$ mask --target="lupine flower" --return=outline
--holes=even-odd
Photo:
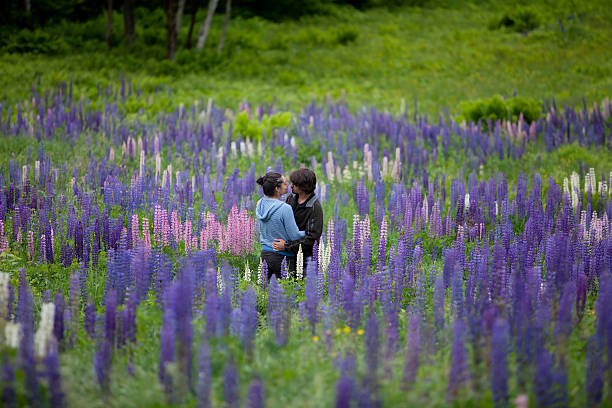
[[[317,274],[315,261],[308,261],[307,266],[306,282],[305,293],[306,307],[311,330],[311,331],[314,336],[316,324],[318,320],[318,303],[319,297],[317,291]]]
[[[507,360],[509,343],[508,336],[508,325],[506,321],[499,317],[494,324],[491,342],[491,386],[495,407],[503,407],[508,406],[509,401],[508,388],[508,373]]]
[[[264,408],[264,390],[262,381],[258,378],[256,378],[250,382],[246,405],[248,408]]]
[[[365,359],[369,374],[374,378],[376,378],[377,374],[379,347],[379,329],[378,320],[375,313],[371,312],[365,327],[365,344],[366,350]]]
[[[49,351],[44,359],[46,376],[49,387],[50,395],[49,400],[51,407],[64,407],[65,397],[62,389],[60,367],[56,341],[52,339],[49,346]]]
[[[3,406],[10,408],[17,407],[17,395],[15,389],[15,373],[14,368],[7,354],[5,353],[2,358],[2,365],[1,380],[3,385],[1,394],[0,395],[1,401],[3,402]]]
[[[465,335],[465,327],[464,323],[461,319],[457,319],[454,324],[452,345],[451,352],[451,360],[448,385],[447,390],[447,400],[455,400],[458,396],[459,391],[469,379],[469,367],[467,359],[467,351],[465,347],[464,337]]]
[[[227,406],[232,408],[241,406],[240,405],[239,384],[238,379],[238,374],[236,366],[231,358],[225,366],[223,373],[224,393],[224,398]]]
[[[210,396],[211,384],[211,380],[210,351],[210,347],[206,337],[203,337],[202,341],[200,344],[198,352],[198,361],[197,400],[197,408],[207,408],[211,406]]]

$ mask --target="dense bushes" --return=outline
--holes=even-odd
[[[541,103],[535,99],[516,97],[504,99],[500,96],[494,96],[494,97],[461,103],[461,108],[463,115],[459,119],[469,120],[475,123],[482,121],[484,122],[488,120],[493,121],[505,119],[516,120],[522,114],[525,121],[529,123],[538,119],[541,114]]]

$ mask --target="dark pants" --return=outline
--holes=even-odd
[[[295,270],[296,260],[296,256],[287,256],[274,252],[262,251],[260,255],[261,259],[266,262],[268,269],[267,279],[270,280],[272,275],[276,275],[277,279],[281,279],[281,266],[283,259],[286,259],[289,275]]]

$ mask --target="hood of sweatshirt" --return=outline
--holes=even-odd
[[[282,207],[284,203],[280,200],[266,197],[262,197],[257,204],[256,209],[256,218],[264,222],[268,221],[273,215],[277,211]]]

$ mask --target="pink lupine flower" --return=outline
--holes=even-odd
[[[151,239],[149,226],[149,222],[148,218],[144,217],[143,220],[142,226],[143,232],[143,244],[145,248],[145,249],[150,250],[151,246]]]
[[[34,258],[34,235],[32,231],[30,229],[28,232],[28,239],[27,237],[28,243],[27,241],[28,247],[28,252],[29,260],[33,260]]]
[[[156,205],[154,211],[153,230],[153,234],[154,238],[157,242],[161,241],[162,229],[162,212],[161,207],[160,205]]]
[[[55,254],[54,243],[54,231],[52,227],[51,229],[51,234],[50,232],[51,238],[50,240],[51,244],[51,250],[53,254]]]
[[[191,250],[191,245],[192,239],[191,241],[192,231],[192,225],[190,220],[186,220],[184,227],[184,232],[183,239],[185,244],[185,248],[186,252]]]
[[[132,223],[131,227],[132,240],[131,238],[134,247],[135,247],[139,237],[139,222],[138,215],[133,213],[132,218]]]
[[[169,239],[170,227],[168,223],[168,219],[167,210],[163,208],[162,213],[161,231],[161,235],[162,245],[165,247],[169,245]]]

